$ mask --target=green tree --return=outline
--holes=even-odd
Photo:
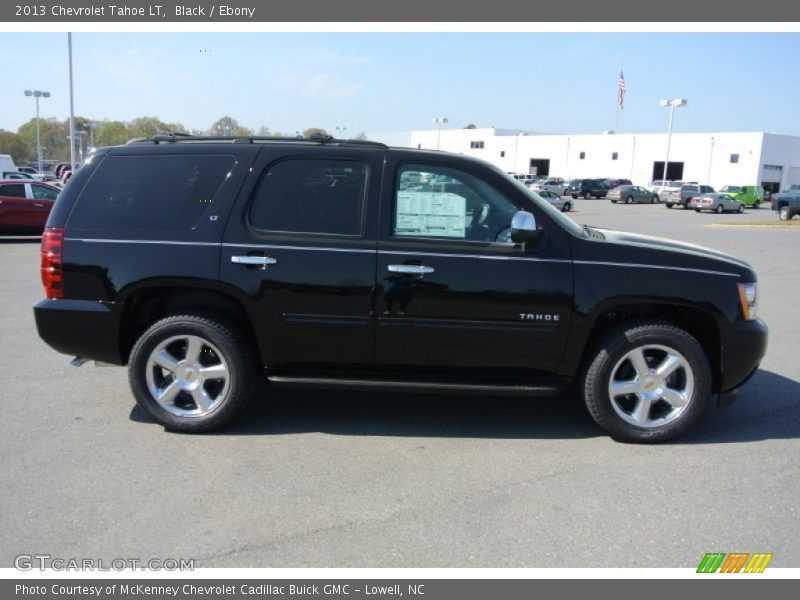
[[[240,125],[237,120],[229,116],[223,116],[212,124],[210,130],[210,135],[217,136],[248,136],[253,135],[253,131],[249,128]]]
[[[152,137],[158,133],[171,132],[184,132],[185,128],[182,124],[176,123],[167,123],[162,121],[156,117],[149,116],[145,116],[134,119],[128,123],[128,134],[130,138]]]
[[[0,154],[9,154],[17,165],[25,163],[36,159],[36,149],[28,146],[18,134],[4,130],[0,130]]]
[[[303,137],[308,138],[315,134],[329,135],[325,129],[321,128],[312,127],[307,129],[303,131]]]
[[[52,159],[62,161],[68,160],[69,154],[69,144],[68,121],[61,122],[54,118],[40,118],[40,134],[43,159]],[[32,119],[21,126],[16,133],[22,139],[26,146],[30,147],[35,155],[37,146],[36,129],[36,119]]]
[[[96,147],[119,145],[125,144],[130,139],[128,126],[123,121],[112,121],[107,120],[96,123],[94,142]]]
[[[275,134],[270,131],[269,127],[265,126],[262,126],[258,129],[257,134],[259,136],[266,137],[270,136],[274,136]]]
[[[365,132],[361,132],[354,138],[357,140],[363,141],[367,140],[367,136]]]

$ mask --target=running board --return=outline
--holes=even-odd
[[[551,380],[542,383],[524,382],[515,379],[507,382],[464,382],[433,380],[404,380],[393,378],[344,377],[304,375],[270,374],[267,378],[270,383],[278,387],[295,388],[342,389],[365,391],[412,392],[439,394],[449,394],[453,393],[475,395],[520,396],[524,397],[539,396],[554,396],[562,394],[567,390],[567,386],[562,382]]]

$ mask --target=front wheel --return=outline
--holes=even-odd
[[[562,209],[563,212],[569,212],[571,209],[572,208],[571,203],[567,202],[565,202]]]
[[[672,209],[673,205],[672,203],[666,203],[666,207],[669,209]]]
[[[653,195],[651,199],[651,203],[654,204],[660,203],[659,202],[659,198],[657,195]]]
[[[632,196],[628,196],[625,200],[625,203],[628,204],[632,204],[633,202],[633,198]]]
[[[788,206],[782,206],[779,210],[779,219],[782,221],[788,221],[791,219],[791,215],[790,210]]]
[[[737,212],[741,214],[742,213],[744,213],[744,204],[742,204],[740,203],[738,207]]]
[[[168,317],[155,323],[139,338],[132,350],[129,365],[129,383],[139,406],[167,429],[180,432],[203,432],[219,428],[235,419],[249,402],[256,368],[253,353],[245,337],[234,326],[200,316],[188,314]]]
[[[641,320],[624,323],[607,333],[597,342],[584,373],[582,389],[585,403],[593,419],[617,441],[645,443],[663,442],[681,435],[694,424],[708,404],[711,392],[711,367],[705,352],[697,340],[684,330],[663,321],[651,320]]]
[[[717,206],[715,211],[717,215],[718,214],[722,214],[724,212],[724,208],[721,204]]]
[[[576,200],[578,197],[578,195],[574,194],[571,195],[571,196],[573,200]]]
[[[697,208],[695,209],[694,209],[696,213],[701,213],[701,209]]]

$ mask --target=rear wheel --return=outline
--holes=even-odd
[[[659,203],[659,198],[657,195],[653,195],[651,199],[651,203],[654,204]]]
[[[570,211],[572,207],[571,203],[567,202],[565,202],[562,209],[563,212],[568,212]]]
[[[673,206],[673,204],[671,203],[666,203],[666,207],[669,209],[671,209]]]
[[[256,370],[253,352],[243,335],[234,326],[196,315],[179,315],[162,319],[150,327],[134,345],[129,362],[129,383],[139,406],[169,430],[184,432],[202,432],[219,428],[236,418],[249,402]]]
[[[724,208],[722,204],[721,204],[716,207],[715,211],[717,214],[721,214],[724,212]]]
[[[627,204],[629,204],[633,203],[633,198],[632,196],[628,196],[625,200],[626,205]]]
[[[791,218],[791,214],[788,206],[784,205],[779,208],[779,219],[782,221],[789,221]]]
[[[705,353],[697,340],[685,331],[668,323],[654,320],[639,320],[623,324],[605,334],[597,343],[584,374],[582,387],[585,403],[593,419],[616,440],[630,442],[662,442],[681,435],[694,424],[708,404],[711,391],[711,368]]]
[[[744,204],[740,203],[738,207],[737,212],[741,214],[742,213],[744,213]]]
[[[752,208],[755,209],[759,209],[761,204],[760,201],[756,200],[753,205]]]
[[[697,208],[695,209],[694,209],[696,213],[701,213],[701,209]]]

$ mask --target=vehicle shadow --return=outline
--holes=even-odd
[[[259,386],[255,400],[239,420],[230,426],[208,435],[275,435],[312,432],[357,436],[446,437],[509,439],[580,439],[606,435],[589,416],[581,401],[571,396],[524,399],[501,397],[352,392],[340,391],[270,389],[266,384]],[[724,407],[711,406],[692,430],[671,444],[737,443],[774,439],[800,439],[800,382],[769,371],[760,370],[740,391],[739,396],[732,405]],[[130,414],[131,421],[154,423],[137,406]]]
[[[348,391],[270,389],[266,384],[259,387],[256,397],[244,415],[233,424],[208,435],[275,435],[314,432],[353,436],[446,437],[517,439],[565,439],[586,438],[603,435],[602,431],[596,426],[579,400],[568,396],[560,397],[524,399],[503,397],[354,392]],[[130,416],[133,421],[154,422],[135,405]]]
[[[767,370],[759,370],[739,391],[738,397],[732,405],[718,408],[712,407],[692,430],[675,442],[677,444],[702,444],[735,443],[759,441],[771,439],[800,439],[800,382]]]

